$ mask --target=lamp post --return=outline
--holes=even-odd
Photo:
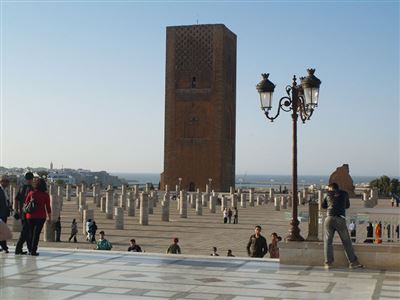
[[[179,192],[181,189],[182,178],[180,176],[178,179],[179,183],[178,188],[179,186]]]
[[[315,69],[307,69],[308,77],[300,77],[301,85],[297,86],[296,77],[295,75],[291,85],[286,86],[286,90],[287,96],[282,97],[279,101],[277,112],[274,117],[269,115],[272,107],[272,98],[275,86],[272,82],[268,80],[269,74],[262,74],[263,79],[257,84],[256,88],[260,95],[261,109],[264,111],[266,118],[273,122],[279,115],[281,111],[291,112],[292,120],[293,139],[292,144],[292,195],[293,199],[292,214],[292,218],[290,225],[289,233],[286,239],[289,241],[304,241],[304,239],[300,234],[298,215],[298,200],[297,177],[297,121],[299,115],[303,123],[310,119],[315,109],[318,105],[319,89],[321,82],[318,78],[314,76]]]
[[[212,178],[208,178],[209,186],[209,191],[212,192]]]

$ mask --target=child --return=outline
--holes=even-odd
[[[278,242],[281,241],[282,238],[279,236],[278,236],[276,232],[273,232],[271,235],[272,240],[270,244],[269,243],[269,248],[270,258],[279,258],[279,251]]]

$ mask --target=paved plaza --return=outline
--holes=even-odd
[[[0,299],[97,299],[213,299],[217,300],[228,299],[344,299],[400,299],[400,273],[380,271],[338,269],[326,271],[321,267],[295,266],[280,265],[277,261],[265,259],[226,258],[198,256],[135,254],[123,252],[95,252],[97,251],[41,248],[40,257],[6,255],[0,254]]]

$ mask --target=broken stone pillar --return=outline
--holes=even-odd
[[[55,222],[53,221],[46,220],[44,224],[44,241],[47,242],[54,242],[55,240],[55,225],[54,227]]]
[[[225,208],[227,208],[227,200],[224,194],[223,196],[222,194],[221,199],[221,211],[224,211]]]
[[[246,208],[246,195],[247,194],[243,193],[241,195],[241,206],[242,208]]]
[[[235,192],[235,187],[232,187],[231,185],[230,190],[230,194],[234,194]]]
[[[165,222],[169,222],[169,213],[170,195],[168,191],[166,191],[166,193],[164,195],[163,200],[161,204],[161,220]]]
[[[86,198],[84,193],[82,192],[80,192],[79,195],[79,207],[86,207]]]
[[[290,209],[293,205],[293,194],[289,194],[287,197],[287,204]]]
[[[190,202],[191,208],[195,208],[196,206],[196,194],[194,193],[193,192],[190,196]]]
[[[305,190],[302,191],[304,192],[298,192],[298,205],[301,205],[303,203],[303,199],[304,193]]]
[[[148,214],[153,214],[154,212],[154,200],[153,196],[154,198],[154,193],[152,192],[151,191],[148,195]]]
[[[134,196],[132,191],[130,192],[128,192],[128,201],[127,205],[128,209],[127,215],[130,216],[135,216],[135,201]]]
[[[86,221],[89,219],[93,220],[94,218],[94,213],[93,209],[84,209],[82,215],[83,215],[82,222],[82,231],[83,235],[87,236],[86,225]]]
[[[195,208],[196,210],[196,215],[201,216],[202,214],[202,200],[200,196],[200,195],[199,193],[195,200],[196,201],[195,205],[196,204]]]
[[[113,193],[113,206],[118,206],[119,198],[119,197],[118,193]]]
[[[270,188],[269,195],[270,201],[273,202],[275,194],[274,188]]]
[[[140,199],[139,190],[137,185],[134,185],[133,189],[135,201],[136,201],[136,208],[139,209],[140,209]]]
[[[76,193],[76,198],[78,198],[79,197],[80,189],[79,185],[76,185],[76,191],[75,195]]]
[[[280,198],[279,196],[275,196],[274,199],[274,205],[275,211],[280,211]]]
[[[101,212],[105,212],[106,210],[106,197],[101,197],[100,200],[100,208]]]
[[[252,207],[254,206],[254,188],[250,188],[249,191],[249,206]]]
[[[285,196],[281,196],[281,209],[287,209],[287,198]]]
[[[184,191],[180,191],[180,206],[179,213],[181,218],[187,218],[187,199],[186,192]]]
[[[318,214],[319,212],[318,207],[318,203],[314,201],[310,201],[309,204],[309,217],[308,236],[306,240],[309,241],[318,241]]]
[[[140,194],[140,224],[143,225],[148,225],[149,223],[149,219],[148,210],[149,206],[148,199],[148,194],[144,192]]]
[[[203,207],[207,207],[208,205],[209,194],[207,193],[203,193],[202,196],[202,205]]]
[[[211,195],[210,198],[209,209],[211,213],[216,213],[216,208],[217,196],[213,193],[212,197]]]
[[[238,196],[236,194],[232,194],[231,197],[231,205],[234,209],[236,207],[237,209],[238,203]]]
[[[121,207],[116,207],[115,209],[114,207],[115,225],[115,229],[123,230],[124,228],[124,209]]]
[[[68,184],[67,183],[65,193],[65,197],[66,201],[71,201],[71,186]]]
[[[112,219],[113,217],[114,198],[114,194],[112,189],[108,189],[106,192],[106,219]]]
[[[256,202],[257,206],[261,206],[263,203],[263,199],[261,195],[258,195],[256,199]]]

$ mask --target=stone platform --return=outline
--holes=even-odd
[[[327,271],[320,267],[283,265],[272,259],[255,259],[178,255],[135,254],[126,252],[59,249],[52,249],[40,247],[40,257],[18,256],[11,254],[0,254],[0,299],[92,299],[111,299],[115,300],[122,299],[254,299],[396,299],[400,298],[400,272],[337,269]]]

